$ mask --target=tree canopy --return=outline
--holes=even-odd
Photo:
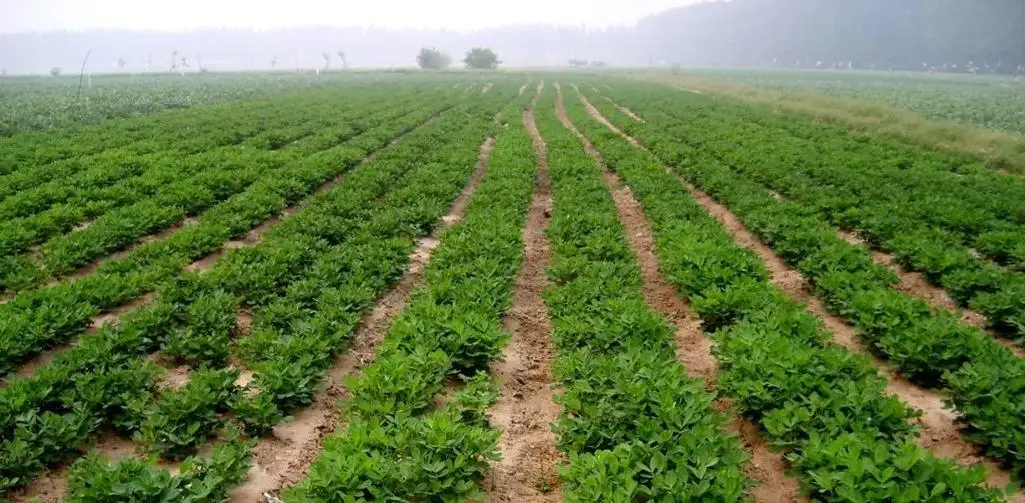
[[[463,61],[467,69],[496,69],[500,62],[497,55],[489,48],[476,47],[467,52]]]
[[[450,66],[451,62],[451,58],[446,54],[435,48],[426,48],[421,48],[421,49],[416,59],[419,66],[424,69],[444,69]]]

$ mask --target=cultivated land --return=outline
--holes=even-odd
[[[692,92],[723,96],[769,106],[779,113],[833,124],[951,154],[966,154],[983,159],[990,168],[1021,174],[1025,172],[1025,119],[1021,111],[1025,105],[1025,82],[1020,77],[869,72],[827,70],[779,71],[706,70],[674,75],[665,73],[645,74],[644,78]]]
[[[153,76],[118,83],[152,100],[70,113],[22,98],[47,123],[18,122],[0,142],[0,492],[11,501],[496,501],[757,501],[1025,501],[1015,484],[1025,473],[1025,181],[969,148],[928,145],[861,128],[855,131],[681,85],[688,77],[543,73],[336,73],[319,76],[207,75],[206,95],[175,111],[175,84]],[[42,90],[75,102],[73,85]]]

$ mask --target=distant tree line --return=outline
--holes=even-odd
[[[728,2],[705,3],[673,10],[641,20],[636,29],[654,43],[652,57],[663,61],[706,66],[766,66],[841,67],[918,70],[972,71],[996,73],[1020,73],[1025,65],[1025,0],[735,0]]]
[[[463,62],[467,69],[493,70],[502,62],[498,60],[497,54],[489,48],[477,47],[467,52]],[[423,69],[432,69],[436,70],[445,69],[450,66],[452,61],[450,56],[442,51],[434,47],[429,48],[423,47],[416,57],[417,64]]]

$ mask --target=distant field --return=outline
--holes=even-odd
[[[1025,476],[1025,179],[990,168],[983,159],[781,112],[778,103],[751,103],[689,88],[601,74],[514,71],[116,77],[94,82],[87,115],[67,113],[44,97],[74,100],[75,84],[61,80],[16,81],[24,117],[50,117],[46,131],[22,131],[0,138],[0,499],[18,502],[463,502],[760,502],[809,500],[819,502],[1023,502],[1025,493],[999,489]]]
[[[1008,76],[945,74],[917,74],[901,72],[795,71],[761,70],[757,71],[744,71],[710,70],[690,72],[695,75],[713,77],[781,91],[796,91],[821,93],[833,96],[862,99],[880,102],[917,113],[931,119],[954,121],[1000,131],[1025,133],[1025,81]]]
[[[207,74],[191,73],[184,77],[178,74],[166,74],[98,75],[84,78],[79,93],[79,76],[41,77],[0,77],[0,137],[24,131],[41,131],[59,127],[100,122],[105,119],[148,114],[160,111],[255,97],[283,91],[316,87],[321,85],[389,78],[386,74],[345,73],[280,72],[276,73],[216,73]]]

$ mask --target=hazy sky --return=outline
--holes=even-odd
[[[629,24],[644,16],[677,6],[695,3],[699,0],[460,0],[93,0],[0,0],[0,33],[51,30],[97,28],[127,28],[157,30],[178,30],[202,27],[239,27],[268,28],[285,26],[310,25],[450,28],[464,30],[499,25],[535,23],[588,25],[596,27]]]

